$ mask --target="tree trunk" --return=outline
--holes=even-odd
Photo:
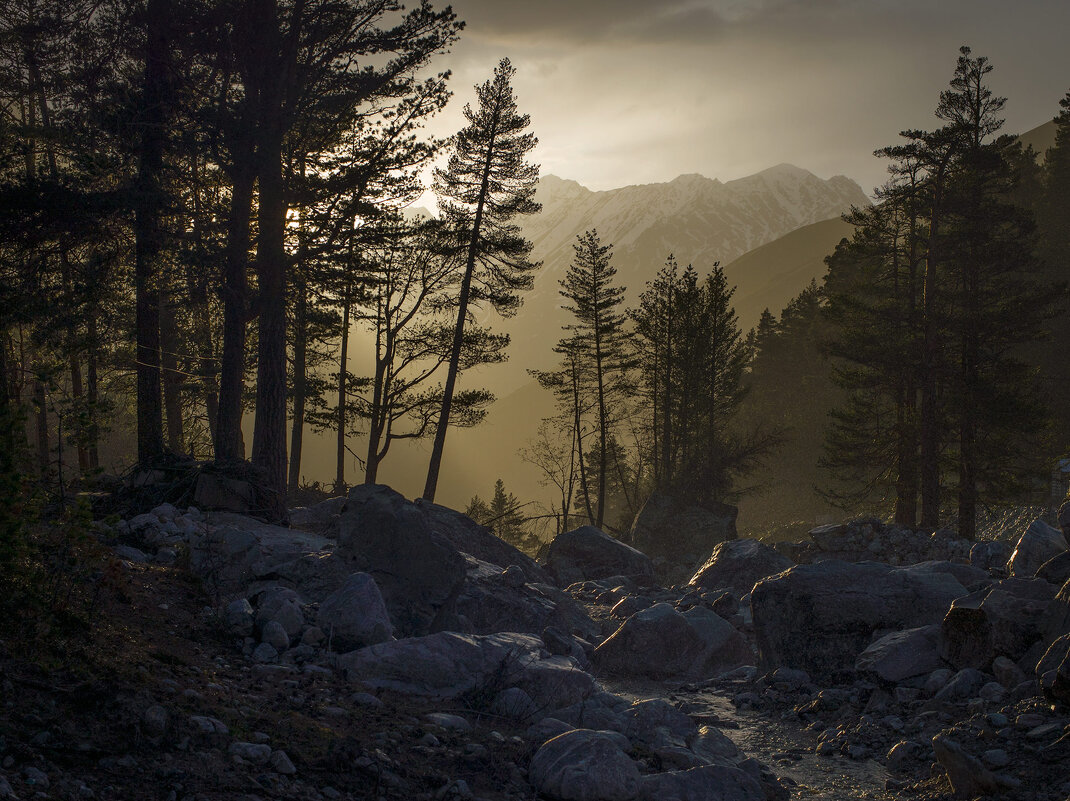
[[[166,287],[161,284],[160,303],[161,358],[163,399],[167,430],[167,447],[172,453],[180,454],[185,453],[181,397],[183,377],[179,369],[178,354],[179,341],[177,323],[173,306]]]
[[[87,445],[89,466],[90,470],[97,470],[99,466],[99,434],[98,415],[99,393],[98,368],[99,352],[99,338],[96,317],[92,312],[88,315],[87,326],[88,352],[87,357],[87,398],[88,402],[87,423]]]
[[[284,243],[287,207],[283,175],[281,110],[277,99],[268,102],[269,108],[261,115],[258,151],[259,202],[257,256],[256,260],[259,290],[259,314],[257,381],[252,461],[265,472],[268,485],[274,496],[269,514],[279,519],[284,519],[287,475],[286,444],[286,281],[287,269]]]
[[[346,392],[347,386],[348,348],[351,302],[351,289],[348,276],[343,287],[343,315],[338,380],[338,399],[336,409],[337,422],[336,441],[336,473],[334,491],[336,495],[344,494],[346,490],[345,475],[345,448],[347,417],[347,401]]]
[[[941,198],[942,169],[937,175],[927,246],[923,304],[924,312],[924,343],[921,397],[920,437],[921,455],[921,526],[935,530],[940,525],[940,434],[939,427],[937,367],[940,356],[940,343],[936,315],[936,278]]]
[[[244,145],[236,149],[227,243],[225,254],[223,284],[223,341],[219,381],[218,414],[215,427],[215,455],[218,462],[229,462],[244,459],[244,451],[241,427],[242,419],[242,399],[246,358],[246,327],[249,315],[247,263],[250,240],[250,227],[255,173],[250,169],[254,151],[251,146]]]
[[[294,324],[293,377],[293,417],[292,421],[288,485],[291,493],[299,487],[307,390],[307,347],[308,343],[307,318],[308,292],[307,283],[298,264],[297,273],[294,283],[295,303]]]
[[[169,40],[168,21],[171,10],[166,0],[149,0],[147,12],[148,32],[143,81],[142,127],[134,227],[135,235],[135,290],[138,459],[141,464],[150,463],[163,452],[163,431],[160,362],[159,262],[163,244],[161,220],[163,205],[161,182],[169,97]]]
[[[481,177],[481,182],[471,234],[467,250],[466,266],[460,289],[458,311],[440,414],[430,460],[423,498],[433,503],[435,496],[457,377],[473,277],[486,201],[489,189],[489,182],[497,135],[498,109],[496,105],[491,126],[491,131]]]

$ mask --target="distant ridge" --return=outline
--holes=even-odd
[[[576,235],[597,228],[603,242],[612,243],[619,284],[627,287],[627,301],[632,304],[672,252],[682,268],[691,263],[703,275],[717,262],[727,266],[749,251],[778,240],[796,229],[837,218],[852,207],[870,204],[859,184],[842,175],[825,180],[800,167],[784,163],[727,183],[695,173],[680,175],[670,181],[594,192],[575,181],[548,174],[540,179],[536,194],[544,209],[521,223],[525,234],[533,242],[533,256],[544,264],[515,319],[491,323],[511,334],[509,362],[488,372],[506,393],[527,382],[526,368],[546,369],[554,365],[553,348],[566,317],[560,306],[559,284],[571,263]],[[740,270],[727,268],[730,281],[740,284],[738,303],[747,295],[749,307],[738,309],[747,326],[753,323],[762,307],[761,289],[769,280],[752,280]],[[772,288],[774,298],[783,295],[782,288],[792,287],[788,297],[798,292],[786,272],[784,285]],[[803,261],[812,266],[814,256],[809,248]],[[762,267],[760,272],[774,274],[776,266]],[[796,263],[794,273],[807,269]]]

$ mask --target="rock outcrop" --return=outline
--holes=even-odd
[[[825,676],[854,669],[856,659],[868,645],[873,632],[880,630],[901,630],[940,623],[952,602],[968,592],[956,577],[957,572],[965,578],[962,566],[940,562],[897,568],[874,562],[853,563],[826,561],[811,565],[801,565],[757,583],[752,591],[751,602],[756,643],[762,664],[769,667],[783,666],[805,670],[812,675]]]
[[[792,567],[792,561],[772,548],[752,539],[735,539],[718,544],[706,561],[690,579],[689,585],[706,590],[729,589],[740,595],[748,594],[758,580],[774,575]]]

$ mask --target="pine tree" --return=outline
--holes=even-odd
[[[596,231],[586,231],[574,245],[575,257],[561,285],[560,293],[566,301],[565,310],[572,314],[574,321],[564,328],[569,334],[558,346],[559,353],[567,348],[577,360],[581,383],[581,393],[591,398],[580,403],[593,410],[599,436],[595,446],[598,458],[594,526],[601,528],[605,519],[607,474],[610,456],[607,445],[614,419],[629,393],[627,374],[632,362],[624,327],[625,318],[621,308],[625,289],[614,284],[616,270],[611,264],[611,245],[602,245]]]
[[[464,261],[452,347],[423,497],[434,501],[448,426],[450,422],[465,332],[471,310],[486,301],[500,314],[512,315],[520,305],[519,292],[532,287],[532,274],[538,265],[528,260],[532,244],[523,238],[513,218],[537,212],[541,206],[532,199],[539,169],[524,159],[538,141],[528,130],[529,116],[519,114],[511,83],[515,70],[506,58],[496,68],[493,79],[477,87],[478,109],[466,104],[464,114],[469,124],[455,136],[453,153],[445,170],[436,170],[436,191],[444,217],[452,224],[460,243],[458,254]]]

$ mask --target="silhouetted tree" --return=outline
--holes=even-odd
[[[510,79],[516,74],[508,59],[501,60],[492,79],[477,87],[478,109],[465,105],[464,114],[469,124],[455,136],[453,153],[445,170],[436,170],[436,190],[443,216],[453,228],[460,244],[457,252],[464,261],[452,347],[423,497],[434,501],[446,435],[450,421],[465,332],[471,309],[486,301],[501,315],[512,315],[520,305],[519,292],[532,287],[532,273],[538,265],[528,260],[532,244],[523,238],[513,218],[537,212],[541,206],[532,199],[539,169],[524,160],[538,141],[528,130],[529,116],[519,114]]]

